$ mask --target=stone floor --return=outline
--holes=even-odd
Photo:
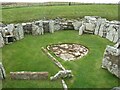
[[[79,44],[71,43],[62,43],[60,44],[55,44],[47,46],[47,49],[53,51],[51,52],[55,52],[53,53],[58,57],[59,57],[64,60],[67,61],[79,59],[84,56],[88,53],[88,49],[85,47]]]

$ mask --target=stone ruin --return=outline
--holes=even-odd
[[[60,44],[55,44],[47,46],[47,49],[51,51],[53,51],[54,54],[62,59],[66,61],[69,61],[79,59],[84,56],[88,53],[88,49],[85,47],[79,44],[71,43],[62,43]]]
[[[109,46],[108,44],[105,50],[103,59],[102,64],[102,68],[104,68],[108,70],[110,72],[115,75],[119,78],[120,78],[120,42],[119,42],[113,46]]]
[[[80,19],[75,19],[69,20],[65,18],[57,18],[53,20],[40,20],[32,22],[23,23],[13,24],[0,24],[0,48],[4,46],[6,44],[10,44],[18,40],[19,40],[23,39],[26,34],[37,35],[42,35],[46,33],[54,33],[55,31],[62,30],[74,30],[79,31],[79,35],[86,34],[90,34],[97,35],[101,37],[105,38],[114,43],[117,43],[120,38],[120,21],[108,21],[107,19],[96,16],[85,16],[84,18]],[[119,77],[117,70],[118,72],[119,70],[117,61],[118,62],[120,60],[119,57],[120,55],[116,56],[116,52],[117,54],[119,50],[120,49],[115,46],[114,47],[110,46],[106,46],[108,47],[106,48],[103,61],[102,66],[103,67],[107,69],[112,73]],[[68,60],[67,58],[66,60]],[[116,50],[118,51],[115,51]]]
[[[77,30],[79,31],[79,35],[81,35],[85,33],[91,34],[98,35],[101,37],[105,38],[115,43],[117,42],[120,37],[120,28],[119,30],[120,22],[118,21],[109,21],[104,18],[103,18],[96,16],[86,16],[82,19],[75,19],[69,20],[65,18],[57,18],[53,20],[40,20],[32,22],[13,24],[8,24],[6,25],[1,23],[0,26],[0,47],[2,47],[6,44],[9,44],[15,41],[23,39],[25,34],[38,35],[42,35],[46,33],[54,33],[55,31],[62,30]]]

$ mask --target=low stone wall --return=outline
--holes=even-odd
[[[11,79],[18,80],[35,80],[44,79],[48,79],[48,72],[29,72],[24,71],[20,72],[10,72],[10,75]]]
[[[53,20],[40,20],[32,22],[23,23],[13,24],[9,24],[5,25],[5,24],[0,25],[0,47],[3,47],[4,44],[8,44],[14,42],[14,41],[23,39],[25,34],[38,35],[42,35],[46,33],[54,33],[55,31],[62,30],[77,30],[79,31],[79,35],[81,35],[85,33],[93,34],[98,35],[101,37],[103,37],[115,43],[117,42],[120,37],[120,22],[118,21],[109,21],[103,18],[96,16],[86,16],[83,18],[78,20],[74,19],[73,20],[69,20],[65,18],[57,18]]]

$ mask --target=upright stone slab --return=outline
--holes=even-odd
[[[95,24],[91,23],[85,23],[85,28],[84,32],[92,34],[91,33],[93,34],[95,29]]]
[[[50,33],[54,33],[54,22],[55,21],[51,20],[49,22],[49,27]]]
[[[37,26],[34,22],[32,25],[32,35],[41,35],[41,31],[38,24]]]
[[[113,41],[114,43],[118,42],[119,37],[120,39],[120,33],[119,35],[120,30],[120,26],[118,25],[114,25],[113,29],[114,27],[114,37]]]
[[[79,29],[82,25],[82,21],[77,21],[73,22],[73,25],[75,30],[79,30]]]
[[[15,27],[15,31],[14,29],[15,33],[15,36],[16,40],[20,40],[24,38],[24,33],[22,24],[16,24]]]
[[[43,27],[44,33],[49,33],[50,32],[49,25],[49,21],[43,21]]]
[[[82,35],[84,30],[85,30],[85,25],[82,25],[79,29],[79,35]]]
[[[114,39],[115,34],[113,33],[115,33],[115,29],[112,27],[115,25],[112,24],[108,27],[107,32],[106,38],[111,41],[115,40]]]
[[[4,46],[4,42],[3,37],[0,31],[0,48]]]
[[[120,56],[120,42],[119,42],[114,46],[110,46],[108,45],[105,50],[103,59],[102,64],[102,68],[105,68],[106,69],[111,73],[115,75],[119,78],[120,78],[120,67],[119,69],[120,63],[119,64]]]
[[[44,33],[43,25],[43,21],[41,20],[37,21],[36,20],[35,25],[36,25],[40,28],[38,30],[40,34],[38,35],[43,35]]]
[[[97,35],[99,34],[99,29],[100,31],[101,24],[106,22],[106,19],[103,19],[99,18],[96,23],[95,32],[94,34]]]
[[[32,34],[32,23],[25,23],[27,24],[24,23],[22,24],[23,28],[25,34]]]
[[[4,68],[1,62],[0,63],[0,80],[7,78],[6,77],[5,69]]]
[[[14,35],[13,32],[14,28],[14,24],[9,24],[7,25],[8,31],[10,34],[10,35]]]

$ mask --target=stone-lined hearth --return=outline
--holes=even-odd
[[[79,44],[73,43],[63,43],[59,44],[55,44],[47,46],[47,49],[52,51],[57,57],[59,57],[64,60],[67,61],[79,59],[84,56],[88,53],[88,49],[85,47]]]

